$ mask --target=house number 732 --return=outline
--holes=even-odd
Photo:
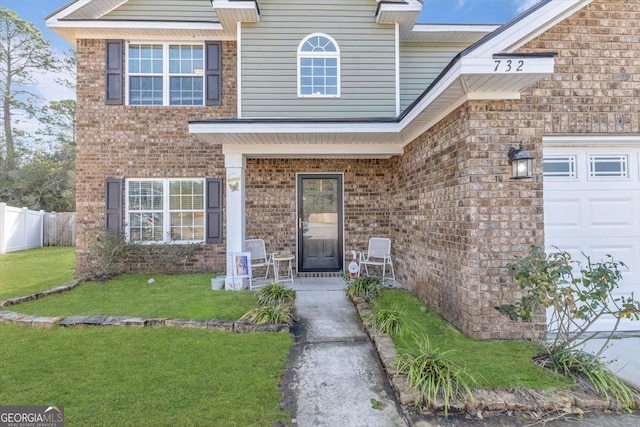
[[[524,71],[525,60],[514,60],[508,59],[506,60],[494,60],[495,67],[493,72],[520,72]]]

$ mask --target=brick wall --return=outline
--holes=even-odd
[[[223,42],[223,105],[214,107],[157,107],[104,105],[104,67],[105,45],[103,40],[79,40],[77,44],[78,64],[77,109],[77,212],[77,267],[80,271],[86,264],[87,248],[104,227],[105,205],[105,178],[150,178],[189,177],[193,178],[224,177],[224,161],[220,146],[206,143],[188,134],[188,121],[230,117],[236,117],[236,42]],[[193,270],[219,270],[224,268],[226,247],[224,243],[219,245],[203,245],[196,262],[188,267]]]
[[[557,52],[555,74],[527,93],[527,102],[538,111],[544,113],[544,134],[599,133],[605,134],[616,133],[627,134],[640,132],[640,0],[596,0],[585,8],[526,45],[520,52]]]
[[[527,113],[518,112],[514,106],[503,102],[469,102],[458,109],[407,147],[403,156],[394,160],[391,216],[399,280],[450,322],[469,335],[484,339],[498,339],[517,338],[530,335],[532,330],[540,332],[545,319],[537,318],[535,324],[523,326],[511,322],[493,308],[502,301],[514,299],[519,294],[505,265],[530,245],[543,243],[542,187],[540,178],[516,181],[511,179],[507,153],[509,147],[524,139],[528,149],[537,159],[541,158],[528,134],[538,123],[524,124]],[[505,120],[505,115],[516,116]]]
[[[531,324],[512,323],[492,307],[518,298],[520,293],[506,265],[530,245],[544,243],[544,217],[541,173],[542,137],[549,134],[640,133],[640,52],[638,48],[640,29],[640,2],[632,0],[603,1],[599,0],[527,44],[520,52],[557,52],[555,73],[531,89],[524,92],[521,101],[489,102],[468,102],[408,146],[405,155],[393,161],[391,228],[396,243],[399,280],[466,334],[482,339],[525,338],[543,331],[544,317],[539,315]],[[531,180],[510,180],[507,152],[511,145],[517,145],[520,140],[535,159],[536,177]]]
[[[247,183],[246,200],[246,238],[264,238],[268,252],[296,253],[296,177],[298,173],[334,173],[343,174],[344,198],[344,231],[346,257],[350,259],[350,250],[365,250],[373,232],[376,236],[387,237],[390,232],[389,204],[390,200],[389,187],[389,160],[371,160],[267,159],[252,159],[247,162],[246,179]]]

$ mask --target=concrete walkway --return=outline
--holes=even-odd
[[[285,403],[292,413],[292,425],[304,427],[317,426],[376,426],[387,427],[408,425],[392,390],[373,346],[357,318],[355,309],[344,293],[344,281],[340,278],[298,278],[293,288],[297,291],[295,305],[300,320],[296,336],[296,341],[288,363],[288,372],[282,377],[285,390]]]

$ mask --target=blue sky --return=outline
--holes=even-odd
[[[540,0],[423,0],[424,6],[418,22],[423,23],[463,23],[496,24],[504,23]],[[16,11],[22,18],[35,23],[41,30],[46,38],[50,39],[56,50],[64,50],[72,47],[52,32],[46,29],[43,21],[46,16],[60,7],[68,3],[68,0],[0,0],[0,5]]]

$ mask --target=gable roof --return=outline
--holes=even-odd
[[[160,2],[153,0],[74,0],[46,17],[46,23],[49,28],[71,43],[80,38],[94,39],[125,38],[161,39],[236,40],[237,22],[257,22],[259,18],[258,0],[184,0],[180,2],[164,0]]]
[[[155,0],[73,0],[44,18],[48,27],[71,43],[80,38],[139,38],[186,37],[193,36],[203,39],[232,40],[236,38],[237,22],[258,22],[260,13],[258,0],[183,0],[179,2],[166,0],[159,2]],[[500,26],[494,25],[463,24],[465,25],[415,24],[422,7],[422,0],[369,0],[377,22],[381,24],[398,24],[401,41],[416,42],[453,42],[474,43]]]

